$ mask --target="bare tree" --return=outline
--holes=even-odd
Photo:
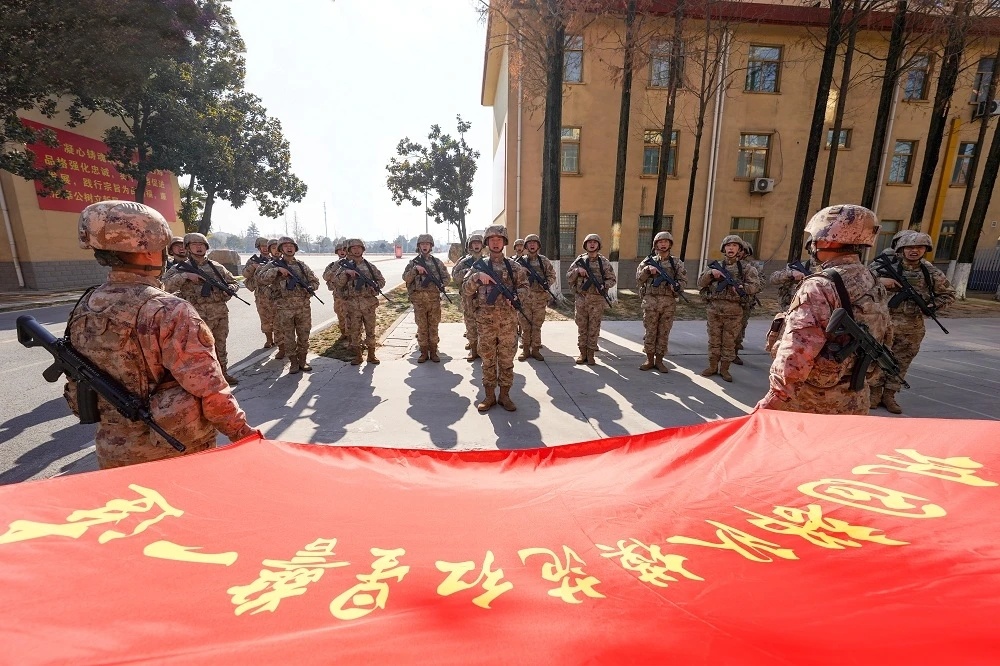
[[[653,236],[663,229],[663,212],[665,199],[671,139],[673,132],[677,92],[682,74],[681,66],[683,51],[684,22],[686,7],[686,0],[677,0],[673,14],[673,34],[670,44],[669,77],[661,140],[652,230]]]

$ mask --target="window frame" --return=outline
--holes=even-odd
[[[579,215],[576,213],[560,213],[559,219],[558,238],[561,258],[576,257],[578,253],[576,245],[576,238],[579,225]],[[564,231],[567,227],[571,217],[573,225],[571,241],[570,245],[564,242]],[[564,251],[568,247],[570,251],[564,255]]]
[[[650,49],[647,87],[656,90],[666,90],[670,84],[670,75],[672,68],[672,39],[664,38],[652,40]],[[679,62],[676,68],[678,76],[678,89],[684,87],[685,51],[683,42],[681,40]],[[666,63],[666,80],[662,83],[658,83],[654,78],[654,71],[657,71],[656,63]]]
[[[578,126],[563,126],[561,129],[560,146],[560,175],[580,175],[581,171],[580,167],[582,128]],[[565,149],[569,146],[576,146],[575,154],[576,166],[576,171],[565,170]],[[571,138],[565,138],[564,134],[568,130],[575,130],[576,134],[575,139]]]
[[[958,220],[942,220],[934,250],[934,257],[937,259],[950,259],[951,251],[953,248],[957,234]],[[945,232],[946,227],[950,227],[949,233]],[[942,243],[947,240],[946,247]],[[948,252],[944,252],[945,248]]]
[[[768,44],[750,44],[748,48],[747,73],[744,86],[744,92],[756,94],[780,94],[781,90],[781,73],[784,53],[784,49],[783,45]],[[774,82],[772,91],[759,88],[751,87],[751,75],[759,71],[765,64],[773,64],[774,68]],[[778,49],[777,59],[753,58],[754,49]]]
[[[928,101],[929,95],[932,65],[933,67],[932,54],[922,52],[914,55],[906,69],[902,82],[903,90],[901,101],[908,102],[921,102]],[[910,86],[911,76],[916,72],[923,72],[923,77],[920,95],[916,97],[908,97],[907,93]],[[915,67],[914,64],[920,57],[924,59],[926,63],[924,67]]]
[[[771,143],[770,139],[773,137],[773,133],[763,132],[740,132],[740,143],[738,144],[737,165],[735,180],[750,181],[759,178],[768,178],[770,163]],[[760,152],[764,152],[764,164],[762,168],[762,173],[746,175],[740,172],[740,165],[741,157],[748,152],[752,155]],[[748,136],[767,137],[767,146],[763,149],[753,146],[743,146],[743,138]],[[752,157],[746,161],[749,168],[753,162]]]
[[[641,177],[651,178],[659,176],[659,159],[662,148],[662,130],[651,129],[653,130],[644,130],[643,156]],[[671,133],[671,142],[668,148],[667,165],[667,177],[677,178],[677,155],[679,140],[679,130],[675,129]],[[656,150],[656,171],[648,171],[646,156],[650,150]]]
[[[996,67],[993,57],[982,57],[977,65],[977,69],[974,78],[972,95],[969,103],[975,105],[987,100],[985,98],[988,91],[990,81]],[[984,70],[983,64],[988,61],[989,63],[989,70]]]
[[[651,249],[653,236],[652,231],[653,221],[655,216],[651,214],[649,215],[639,215],[638,219],[637,234],[637,251],[636,256],[641,258],[649,255]],[[667,231],[672,233],[673,215],[664,215],[662,231]],[[648,220],[648,229],[644,229],[643,224],[643,220]],[[644,234],[646,239],[644,243]]]
[[[968,187],[969,183],[969,171],[972,160],[975,156],[975,152],[976,142],[960,142],[952,175],[950,186],[957,187]],[[962,151],[965,146],[970,147],[970,151],[966,153]],[[963,177],[959,179],[960,173]]]
[[[732,216],[730,219],[730,229],[727,235],[737,235],[752,246],[757,253],[760,248],[759,242],[764,219],[763,217],[742,216]],[[757,225],[755,229],[750,230],[737,226],[737,221],[741,220],[751,220],[755,221]],[[747,238],[748,234],[752,238]],[[748,230],[752,232],[747,234]]]
[[[842,136],[846,137],[843,145],[838,145],[838,152],[847,150],[851,150],[851,147],[853,135],[853,128],[844,128],[842,127],[840,131]],[[825,149],[829,151],[832,147],[832,141],[834,129],[831,127],[826,130]]]
[[[584,40],[583,35],[565,35],[564,40],[563,68],[562,79],[563,83],[572,84],[582,84],[584,77]],[[568,78],[570,59],[574,57],[578,58],[578,78],[574,79]]]
[[[881,254],[884,249],[888,248],[893,237],[902,227],[903,219],[884,219],[880,221],[880,228],[875,243],[873,256],[877,256]],[[887,228],[892,224],[896,225],[891,230]]]
[[[896,186],[903,185],[912,185],[912,179],[913,167],[920,141],[914,140],[898,139],[894,141],[893,150],[887,174],[887,180],[886,185],[892,185]],[[901,181],[896,180],[892,180],[893,176],[894,167],[897,157],[907,157],[907,162],[905,179]],[[901,143],[906,143],[910,144],[912,148],[910,153],[901,153],[897,152],[897,146]]]

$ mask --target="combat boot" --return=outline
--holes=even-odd
[[[354,357],[351,362],[351,365],[355,365],[355,366],[359,365],[363,362],[363,358],[362,351],[360,346],[353,348],[354,353]]]
[[[585,348],[580,348],[580,354],[575,360],[575,364],[586,364],[588,360],[587,349]]]
[[[297,356],[290,357],[291,366],[290,364],[289,374],[299,374],[300,370],[299,360]]]
[[[655,355],[655,368],[662,374],[668,373],[668,368],[664,365],[663,360],[663,355]]]
[[[440,357],[438,353],[437,345],[431,345],[429,349],[429,356],[431,361],[436,363],[440,363]]]
[[[742,366],[744,363],[742,359],[737,355],[739,354],[735,355],[733,360],[732,363]]]
[[[285,348],[284,344],[280,343],[278,345],[278,352],[275,357],[277,359],[284,359],[286,355]]]
[[[234,386],[239,384],[238,380],[229,374],[227,369],[223,369],[223,376],[225,380],[230,386]]]
[[[719,362],[718,358],[710,357],[709,360],[708,367],[699,374],[704,377],[710,377],[714,375],[718,372],[718,368]]]
[[[418,363],[424,363],[429,359],[428,349],[425,347],[420,347],[420,354],[417,360]]]
[[[596,365],[595,354],[595,350],[588,350],[587,355],[587,364],[591,366]]]
[[[522,352],[518,355],[517,360],[522,362],[527,360],[530,355],[528,347],[522,347]]]
[[[869,409],[873,410],[878,408],[882,402],[884,386],[870,386],[870,398]]]
[[[266,349],[272,348],[274,346],[273,335],[272,333],[268,333],[264,335],[266,335],[266,339],[264,347]]]
[[[495,385],[484,385],[485,393],[486,394],[484,400],[477,405],[477,410],[482,413],[484,413],[497,403],[496,396],[496,389]]]
[[[531,357],[539,361],[544,361],[544,358],[540,352],[540,347],[534,347],[531,353]]]
[[[505,410],[511,412],[516,411],[516,406],[510,398],[509,393],[511,387],[501,387],[498,402]]]
[[[307,352],[303,352],[299,357],[299,363],[300,367],[303,372],[311,372],[313,368],[307,361]]]
[[[375,343],[368,346],[367,362],[371,364],[379,364],[380,360],[375,356]]]
[[[881,402],[889,413],[896,414],[902,414],[903,411],[897,402],[895,398],[896,391],[885,389],[883,393]]]
[[[719,373],[723,380],[728,382],[732,382],[733,380],[732,376],[729,371],[730,363],[729,361],[722,361],[719,367]]]
[[[476,344],[471,344],[469,347],[469,353],[465,360],[472,362],[480,357],[478,353],[477,346]]]
[[[647,371],[655,367],[654,355],[650,353],[646,353],[646,362],[639,366],[639,369],[643,371]]]

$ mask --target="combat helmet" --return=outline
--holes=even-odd
[[[519,245],[523,247],[525,244],[525,240],[523,239],[517,238],[514,243],[514,247],[516,247]]]
[[[524,240],[525,244],[525,249],[528,242],[532,242],[533,241],[539,243],[539,249],[541,249],[541,244],[540,237],[536,234],[527,234]]]
[[[266,247],[268,243],[268,239],[263,237],[258,237],[255,242],[254,247],[259,249],[262,245]]]
[[[483,235],[484,242],[488,242],[489,237],[498,236],[503,238],[505,247],[509,242],[509,240],[506,227],[502,225],[490,225],[485,231]]]
[[[207,238],[203,234],[194,232],[196,233],[188,233],[183,237],[184,243],[186,247],[195,242],[200,242],[205,244],[207,249],[211,247]]]
[[[286,236],[278,238],[277,245],[280,252],[282,246],[289,243],[293,245],[297,253],[299,247],[293,238]]]
[[[598,251],[602,249],[602,241],[600,236],[596,233],[592,233],[587,235],[584,239],[583,243],[584,249],[587,242],[592,240],[597,241],[598,245]]]
[[[816,213],[805,226],[805,233],[809,234],[811,242],[822,240],[846,246],[870,246],[874,244],[879,228],[878,219],[875,213],[869,209],[858,205],[846,204],[827,207]]]
[[[748,251],[748,244],[739,236],[735,234],[730,234],[723,238],[720,244],[720,252],[725,252],[725,246],[731,243],[737,244],[744,252]]]
[[[339,251],[341,249],[346,249],[347,247],[347,241],[345,240],[341,240],[336,243],[335,248],[334,246],[335,251]]]
[[[917,233],[913,230],[909,229],[904,229],[897,232],[892,238],[890,242],[890,246],[892,250],[897,249],[900,240],[912,234]]]
[[[666,231],[661,231],[656,234],[653,239],[652,244],[652,248],[655,249],[657,242],[661,240],[666,240],[670,242],[670,247],[672,248],[674,241],[671,233]]]
[[[351,238],[346,241],[346,247],[349,249],[355,246],[360,246],[363,250],[367,250],[365,244],[363,240],[359,238]]]
[[[161,252],[166,249],[172,238],[171,231],[163,216],[153,208],[137,202],[110,200],[89,205],[81,212],[78,222],[78,235],[80,248],[111,252],[142,253]]]
[[[466,249],[470,249],[472,243],[476,241],[481,242],[479,243],[484,243],[484,238],[483,234],[474,233],[468,237],[466,245]]]
[[[434,244],[434,240],[432,235],[428,234],[420,234],[417,238],[416,245],[418,246],[422,243],[430,243],[433,249]]]
[[[184,238],[180,236],[175,236],[171,238],[171,239],[167,247],[168,252],[172,250],[173,246],[177,244],[184,245]]]
[[[915,247],[924,246],[928,252],[933,251],[932,241],[929,235],[925,233],[914,231],[900,238],[896,246],[897,251],[901,250],[907,247]]]

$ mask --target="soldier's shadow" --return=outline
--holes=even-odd
[[[50,439],[22,453],[0,476],[0,485],[21,482],[26,480],[45,470],[51,464],[80,450],[80,443],[89,444],[96,432],[96,425],[80,425],[72,414],[61,396],[48,401],[26,413],[0,424],[0,435],[6,442],[31,427],[62,419],[68,416],[73,417],[70,425],[64,428],[51,431]],[[63,470],[75,464],[70,462]],[[89,430],[89,436],[81,434]]]
[[[310,375],[309,385],[301,398],[308,410],[304,414],[314,423],[313,443],[334,443],[350,437],[352,433],[374,432],[382,427],[370,416],[383,399],[375,395],[375,387],[373,383],[374,365],[367,363],[358,366],[344,365],[333,373],[327,372]]]
[[[407,412],[411,419],[423,425],[422,430],[427,432],[433,445],[440,449],[452,449],[459,444],[457,431],[451,427],[469,412],[470,402],[469,398],[459,395],[455,390],[463,380],[462,376],[448,370],[445,364],[447,357],[442,357],[442,363],[427,362],[419,365],[414,364],[404,382],[410,388]]]
[[[581,422],[597,425],[600,431],[607,436],[628,435],[628,431],[618,422],[623,416],[622,409],[615,399],[601,390],[606,387],[606,379],[594,370],[600,366],[576,365],[573,357],[549,350],[545,354],[545,369],[540,365],[536,367],[536,373],[539,379],[546,387],[550,404]]]
[[[517,372],[515,366],[514,383],[509,394],[516,407],[516,411],[508,412],[499,404],[492,407],[487,413],[496,435],[496,447],[501,450],[514,450],[546,447],[541,436],[541,431],[532,421],[538,419],[540,412],[540,403],[525,392],[525,378]],[[476,401],[482,398],[481,388]]]

